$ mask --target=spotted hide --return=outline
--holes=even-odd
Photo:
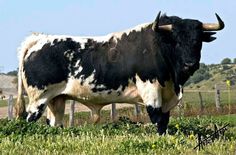
[[[174,16],[160,15],[160,12],[155,21],[151,23],[143,24],[129,30],[118,33],[112,33],[105,36],[97,37],[87,37],[63,36],[40,34],[32,34],[23,42],[19,52],[19,72],[18,105],[22,100],[22,89],[24,88],[29,98],[29,103],[27,109],[27,121],[35,121],[39,119],[48,105],[48,123],[52,126],[62,125],[62,121],[65,108],[65,100],[72,99],[77,101],[89,107],[93,112],[95,121],[99,120],[99,113],[101,108],[106,105],[112,103],[129,103],[133,104],[137,103],[144,104],[150,117],[151,122],[157,124],[157,131],[161,134],[165,133],[169,120],[169,112],[182,99],[182,93],[181,88],[190,76],[199,68],[200,54],[202,46],[202,42],[210,42],[214,40],[214,31],[223,29],[224,23],[217,14],[218,23],[205,24],[197,20],[184,19]]]

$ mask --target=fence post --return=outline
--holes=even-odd
[[[198,92],[200,102],[201,114],[203,112],[204,108],[202,96],[201,92]]]
[[[183,97],[178,103],[177,105],[178,109],[178,118],[179,116],[180,120],[183,115],[183,110],[184,104]]]
[[[220,91],[218,87],[217,88],[217,83],[215,86],[215,99],[216,107],[217,111],[221,111],[222,109],[221,110],[220,96]]]
[[[70,102],[70,108],[69,121],[69,126],[72,127],[74,126],[74,116],[75,106],[75,102],[76,101],[72,100]]]
[[[12,120],[13,116],[13,95],[10,95],[8,101],[8,120]]]
[[[134,109],[134,114],[136,117],[138,119],[140,115],[141,111],[140,105],[136,103],[134,106],[135,106]]]
[[[111,117],[112,121],[114,121],[116,117],[116,105],[117,104],[113,103],[112,103],[111,107],[112,105],[111,110]]]

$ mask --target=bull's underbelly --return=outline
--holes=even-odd
[[[133,103],[142,102],[142,100],[138,93],[136,86],[134,85],[126,87],[124,90],[121,90],[121,87],[116,90],[110,89],[109,90],[97,91],[96,92],[92,91],[93,85],[89,84],[90,83],[85,83],[82,85],[81,86],[81,81],[78,79],[70,79],[66,85],[64,90],[61,93],[69,96],[81,103],[86,104],[100,104],[119,103]]]
[[[46,101],[49,101],[54,98],[60,95],[65,95],[71,99],[76,100],[81,103],[87,105],[91,104],[98,105],[104,105],[112,103],[130,103],[132,104],[137,103],[141,104],[146,105],[143,101],[140,95],[140,93],[134,83],[129,83],[129,84],[123,91],[121,87],[116,90],[111,89],[107,90],[99,91],[94,92],[92,88],[95,86],[89,83],[89,81],[82,84],[81,83],[80,79],[71,78],[66,82],[64,81],[58,84],[55,84],[47,87],[46,90],[38,91],[28,91],[28,94],[30,97],[35,96],[39,96],[39,100],[41,98],[45,98],[49,99]],[[174,107],[176,106],[179,101],[179,100],[174,91],[173,90],[171,85],[166,84],[166,87],[165,87],[161,89],[162,99],[162,108],[163,112],[166,112],[170,110]],[[39,92],[39,94],[35,95],[35,93],[29,93],[30,92]],[[40,92],[42,92],[41,96]]]
[[[131,82],[123,91],[120,86],[120,88],[116,90],[110,89],[112,90],[108,90],[93,92],[92,89],[93,85],[88,84],[90,83],[84,83],[82,86],[79,79],[70,79],[66,85],[64,90],[60,94],[65,94],[72,97],[79,102],[85,104],[95,104],[99,105],[99,104],[103,105],[113,103],[129,103],[134,104],[132,103],[137,103],[145,105],[145,104],[142,99],[135,84]],[[179,100],[172,88],[172,86],[167,85],[162,90],[162,106],[163,112],[166,112],[170,110],[174,107],[176,106],[179,101]]]

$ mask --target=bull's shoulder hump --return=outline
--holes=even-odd
[[[117,32],[112,33],[111,35],[116,38],[119,39],[121,39],[122,35],[125,33],[128,35],[133,31],[139,32],[140,31],[144,28],[148,27],[151,23],[142,23],[144,24],[140,24],[134,27],[127,29],[123,31]]]
[[[110,33],[106,35],[100,36],[80,36],[60,35],[50,35],[39,33],[33,33],[24,40],[21,45],[18,49],[18,55],[20,59],[28,57],[32,52],[40,50],[46,43],[53,43],[53,42],[55,39],[60,40],[66,40],[67,38],[71,38],[73,41],[78,42],[80,43],[82,47],[88,40],[88,39],[93,40],[97,42],[108,42],[111,38],[120,39],[121,39],[121,37],[125,32],[128,36],[130,32],[135,31],[137,32],[143,30],[141,29],[146,27],[151,24],[149,23],[143,23],[132,28],[119,32]]]

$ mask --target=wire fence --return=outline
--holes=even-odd
[[[210,108],[212,113],[216,112],[221,113],[235,113],[236,111],[236,87],[229,87],[227,88],[216,85],[214,90],[184,90],[184,94],[182,102],[180,106],[176,106],[179,108],[175,108],[175,111],[181,110],[183,114],[185,112],[187,116],[188,114],[186,113],[191,113],[191,115],[195,114],[193,115],[209,114],[210,110],[209,111]],[[8,112],[8,118],[9,120],[13,119],[14,103],[14,97],[17,97],[10,94],[10,95],[5,96],[7,100]],[[74,101],[70,101],[69,123],[70,127],[74,125],[75,114],[75,106],[76,102]],[[141,105],[135,104],[130,107],[132,108],[133,106],[133,114],[135,117],[139,117],[143,113],[141,109],[142,108],[143,108]],[[118,114],[116,103],[113,103],[110,110],[110,118],[111,120],[115,120]],[[181,112],[179,112],[179,115],[181,115]],[[91,118],[92,116],[92,111],[91,113]]]

